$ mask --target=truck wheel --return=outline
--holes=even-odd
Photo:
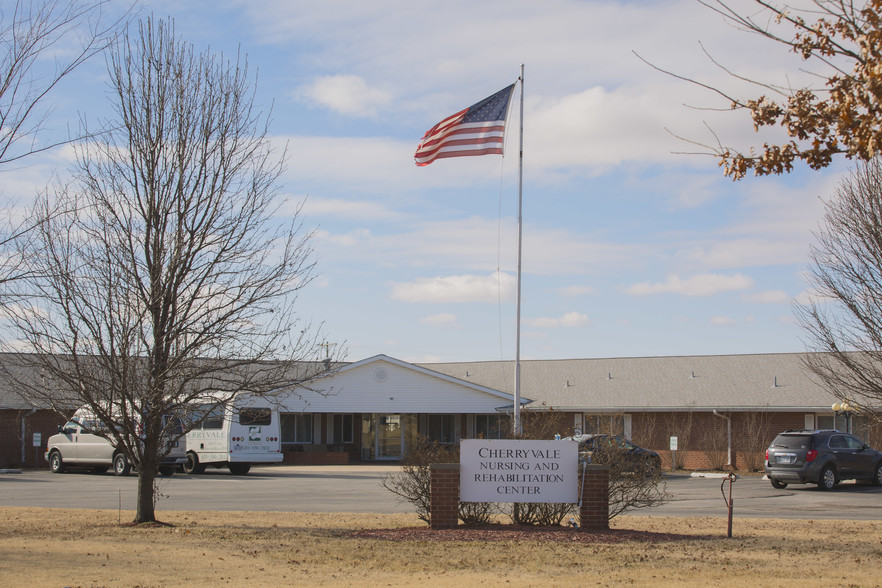
[[[187,453],[187,460],[183,467],[185,473],[190,474],[203,474],[206,468],[206,465],[199,462],[198,456],[194,453]]]
[[[230,463],[229,468],[230,472],[234,475],[243,475],[247,474],[250,470],[251,465],[247,463]]]
[[[118,476],[124,476],[129,474],[131,470],[131,467],[127,458],[125,454],[120,453],[115,455],[113,459],[113,466],[114,474]]]
[[[49,460],[50,470],[54,473],[62,473],[66,470],[60,452],[54,451],[49,455]]]

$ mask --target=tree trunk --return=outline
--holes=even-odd
[[[138,464],[138,481],[137,504],[136,516],[133,522],[137,524],[144,523],[156,522],[155,511],[155,480],[157,475],[158,469],[157,465],[153,459],[148,459]]]

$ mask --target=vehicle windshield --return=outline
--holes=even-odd
[[[772,447],[776,448],[795,449],[808,449],[811,445],[811,435],[780,435],[772,442]]]

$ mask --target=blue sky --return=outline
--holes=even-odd
[[[439,120],[513,83],[525,63],[524,249],[521,353],[524,359],[791,352],[805,349],[789,304],[805,297],[808,251],[827,199],[849,169],[845,161],[819,173],[800,167],[789,176],[727,180],[713,159],[676,136],[743,147],[777,137],[754,134],[746,114],[729,112],[719,96],[653,70],[635,56],[747,97],[759,91],[733,79],[712,64],[701,48],[738,74],[779,84],[801,85],[800,61],[775,46],[733,28],[695,1],[496,0],[468,2],[222,0],[182,2],[158,0],[141,4],[141,13],[173,18],[179,35],[199,48],[233,53],[239,46],[258,75],[258,103],[273,110],[273,139],[288,146],[288,165],[282,191],[289,201],[281,215],[302,201],[305,224],[314,229],[318,276],[296,301],[302,317],[323,324],[324,337],[346,348],[351,361],[383,353],[408,361],[476,361],[514,358],[517,188],[518,86],[507,132],[507,155],[449,159],[418,169],[411,158],[422,134]],[[80,114],[94,120],[110,112],[102,60],[84,66],[57,94],[45,137],[62,132]],[[69,150],[63,149],[4,173],[4,198],[20,204],[67,165]]]

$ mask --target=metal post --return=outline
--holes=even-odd
[[[523,149],[524,141],[523,137],[524,101],[524,64],[522,64],[520,78],[521,86],[520,115],[519,161],[518,184],[518,198],[517,275],[516,312],[516,351],[515,374],[515,388],[513,414],[513,427],[515,436],[521,434],[520,408],[520,350],[521,328],[521,288],[522,246],[522,188],[523,166]]]

